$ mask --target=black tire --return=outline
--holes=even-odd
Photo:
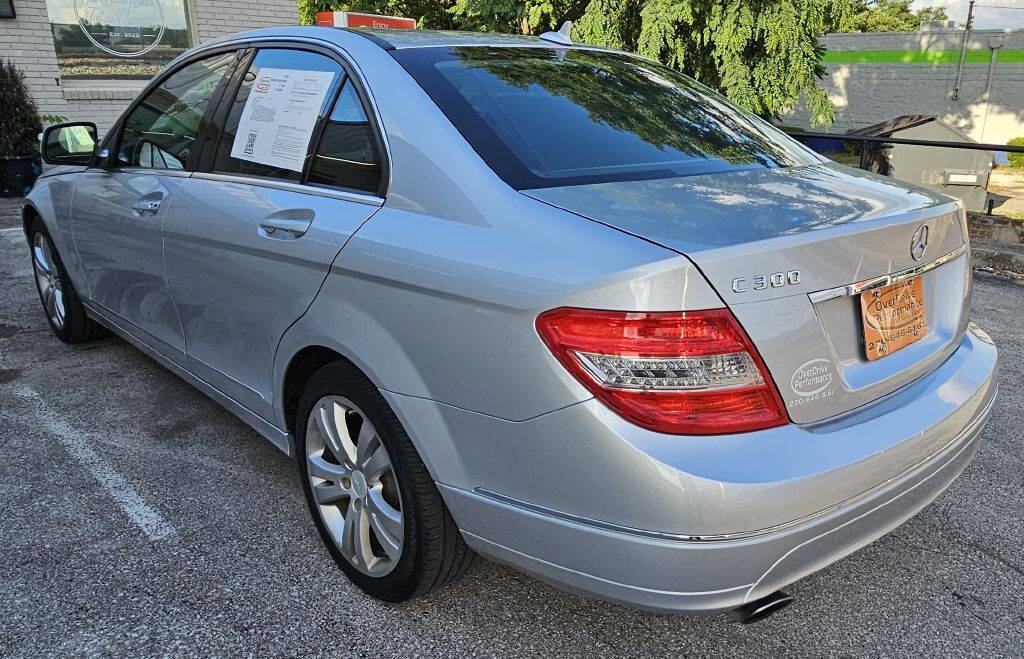
[[[65,312],[62,325],[55,322],[47,310],[42,289],[37,278],[37,288],[44,313],[53,332],[61,341],[71,344],[84,342],[107,336],[109,332],[88,316],[70,279],[55,245],[49,233],[41,219],[37,218],[30,224],[29,245],[30,256],[33,260],[33,271],[36,271],[34,248],[37,234],[48,243],[52,260],[52,266],[60,280]]]
[[[375,598],[389,602],[400,602],[419,596],[461,577],[471,565],[475,555],[465,543],[432,478],[398,419],[378,390],[366,376],[348,362],[338,361],[323,366],[310,377],[300,397],[296,418],[295,438],[299,478],[312,516],[323,541],[337,564],[353,583]],[[376,578],[361,572],[346,559],[327,528],[313,494],[308,471],[306,444],[307,422],[316,404],[326,396],[342,396],[356,405],[372,423],[389,455],[401,497],[404,534],[401,555],[390,573]]]

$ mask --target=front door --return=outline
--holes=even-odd
[[[111,315],[134,336],[173,361],[184,365],[184,335],[169,293],[163,259],[162,225],[167,215],[167,207],[189,175],[189,168],[198,156],[195,142],[203,116],[215,92],[233,69],[237,54],[233,51],[214,55],[187,65],[167,77],[132,109],[121,124],[123,131],[113,143],[118,146],[105,168],[93,168],[79,176],[73,195],[72,226],[76,248],[84,268],[89,301]]]
[[[374,135],[356,93],[342,93],[350,84],[341,65],[327,54],[284,48],[264,48],[257,52],[245,74],[237,77],[238,90],[215,123],[223,125],[214,157],[177,192],[164,223],[165,258],[172,295],[183,326],[189,367],[193,373],[268,421],[273,421],[273,367],[276,350],[284,331],[304,313],[317,294],[337,254],[354,231],[379,208],[380,163]],[[358,153],[339,152],[331,137],[342,124],[358,145]],[[343,113],[347,122],[332,121]]]

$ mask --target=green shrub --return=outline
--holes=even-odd
[[[1007,153],[1008,157],[1009,165],[1013,167],[1019,167],[1024,168],[1024,153]],[[1024,147],[1024,137],[1017,137],[1009,140],[1007,144],[1010,146],[1020,146]]]
[[[0,115],[0,156],[18,156],[33,155],[38,152],[38,133],[43,129],[37,106],[28,89],[21,71],[10,61],[0,61],[0,108],[4,108]]]

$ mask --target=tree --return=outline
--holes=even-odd
[[[420,28],[463,29],[492,32],[535,34],[557,28],[566,20],[574,20],[573,40],[631,51],[662,62],[725,94],[730,100],[762,116],[773,119],[793,108],[803,98],[814,124],[832,124],[836,109],[817,81],[826,73],[820,62],[823,51],[817,37],[849,19],[851,3],[859,0],[367,0],[338,3],[334,0],[299,0],[302,22],[313,23],[315,11],[331,8],[416,17]]]
[[[764,117],[775,118],[793,108],[802,96],[815,124],[832,124],[836,108],[818,83],[825,71],[820,62],[823,50],[817,39],[829,26],[842,20],[848,10],[847,0],[632,0],[592,0],[573,32],[575,38],[584,42],[623,48],[656,59],[723,93],[732,101]]]
[[[16,157],[36,154],[38,149],[38,133],[42,131],[42,125],[37,106],[29,90],[22,72],[9,60],[0,60],[0,107],[5,108],[0,115],[0,157]]]
[[[456,0],[450,11],[460,29],[464,29],[506,33],[539,34],[545,31],[556,29],[566,20],[572,20],[580,16],[588,5],[588,0]]]
[[[732,163],[757,163],[767,164],[791,161],[784,148],[767,142],[754,124],[738,118],[716,94],[711,94],[690,79],[649,60],[636,58],[627,61],[599,50],[581,49],[563,57],[548,52],[535,58],[497,57],[482,49],[465,49],[457,54],[463,66],[483,69],[511,86],[523,89],[539,85],[553,96],[566,98],[587,112],[591,120],[636,136],[646,143],[698,157],[710,154]]]
[[[925,7],[915,12],[911,10],[911,0],[853,0],[853,6],[846,20],[840,21],[835,27],[836,32],[873,32],[918,31],[922,21],[935,20],[947,20],[948,16],[942,7]]]

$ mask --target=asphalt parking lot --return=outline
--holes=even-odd
[[[660,655],[1024,655],[1024,434],[1021,411],[1024,400],[1024,286],[981,273],[975,279],[974,318],[993,335],[1001,350],[1001,394],[977,457],[961,478],[931,506],[890,535],[787,589],[798,598],[793,606],[761,623],[741,627],[723,616],[692,618],[653,614],[568,594],[504,567],[480,560],[462,581],[424,599],[402,605],[385,605],[365,597],[345,580],[321,545],[300,493],[293,464],[225,410],[116,337],[83,346],[65,346],[50,333],[37,299],[25,242],[9,200],[0,200],[0,495],[0,656],[211,654],[391,656]]]

